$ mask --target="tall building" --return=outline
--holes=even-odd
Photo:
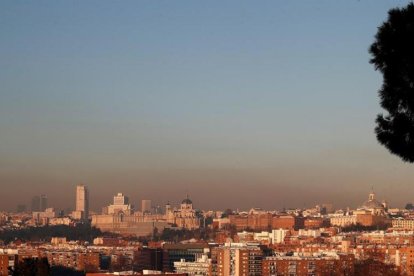
[[[35,196],[32,198],[31,207],[31,211],[34,212],[41,212],[45,211],[48,207],[47,196],[43,194],[39,196]]]
[[[86,186],[82,185],[77,185],[76,190],[76,208],[74,212],[72,213],[72,217],[75,219],[85,220],[88,219],[89,215],[89,192]]]
[[[152,205],[152,204],[151,200],[147,200],[145,199],[141,201],[141,209],[142,213],[151,213]]]
[[[39,212],[40,210],[40,198],[39,196],[35,196],[32,198],[31,207],[31,211],[34,212]]]
[[[40,210],[41,212],[45,211],[48,207],[48,200],[46,195],[42,194],[40,197]]]

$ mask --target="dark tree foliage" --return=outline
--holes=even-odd
[[[341,228],[342,232],[363,232],[370,231],[383,230],[387,230],[389,226],[390,225],[384,224],[382,224],[374,226],[364,226],[360,224],[354,224]]]
[[[68,267],[58,266],[52,266],[50,271],[51,271],[50,275],[53,276],[85,276],[85,273],[81,271],[78,271],[74,269]]]
[[[391,264],[387,264],[378,260],[374,260],[370,258],[369,259],[360,261],[357,261],[355,265],[355,270],[353,275],[358,276],[380,275],[383,276],[397,276],[401,275],[396,266]]]
[[[414,4],[410,3],[409,5],[403,8],[397,8],[389,10],[388,20],[379,27],[374,41],[369,50],[372,56],[371,63],[383,74],[383,84],[379,92],[381,106],[387,111],[387,114],[379,114],[376,120],[377,124],[375,130],[378,141],[388,149],[392,153],[400,157],[407,162],[414,162]]]
[[[193,239],[202,240],[211,240],[214,234],[212,230],[208,228],[202,228],[193,230],[183,229],[173,229],[165,228],[161,233],[157,233],[157,234],[158,235],[154,236],[154,240],[160,240],[178,242],[185,240]]]
[[[35,258],[28,258],[21,261],[17,262],[15,266],[14,271],[12,271],[12,275],[15,276],[47,276],[51,275],[50,271],[50,267],[47,258],[43,258],[39,259]]]
[[[0,233],[0,240],[3,240],[6,244],[14,240],[31,241],[36,241],[49,240],[53,237],[65,237],[69,240],[91,241],[98,236],[102,236],[103,234],[100,230],[90,226],[89,224],[80,224],[73,227],[73,226],[60,225],[54,226],[32,227],[16,230],[7,230]]]

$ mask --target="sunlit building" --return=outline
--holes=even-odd
[[[212,270],[212,275],[217,276],[245,276],[256,276],[262,275],[262,265],[263,253],[261,249],[257,246],[253,245],[249,245],[241,243],[229,243],[222,247],[212,248],[212,261],[213,265]]]
[[[277,256],[267,257],[263,260],[262,273],[263,276],[283,275],[348,275],[354,275],[355,259],[353,254],[342,254],[325,252],[327,253],[301,254],[296,253],[292,254],[278,254]]]
[[[73,219],[83,220],[87,220],[89,216],[89,192],[86,186],[82,185],[78,185],[76,188],[76,194],[75,211],[73,211],[71,215]]]
[[[196,216],[196,211],[193,207],[192,201],[188,197],[183,200],[181,204],[179,209],[172,208],[170,204],[166,204],[166,216],[167,222],[182,228],[191,229],[196,229],[200,227],[200,219]]]
[[[103,209],[102,215],[92,215],[92,225],[103,231],[118,233],[124,235],[146,236],[151,235],[156,231],[161,231],[169,225],[169,224],[166,220],[164,215],[147,215],[140,212],[134,212],[127,196],[122,193],[119,193],[113,197],[113,203]]]
[[[113,203],[107,207],[107,214],[117,214],[115,213],[131,214],[132,212],[132,207],[130,203],[129,205],[129,198],[123,194],[122,193],[118,193],[118,194],[114,196]]]
[[[209,259],[207,255],[203,255],[194,262],[189,262],[184,259],[182,259],[178,262],[174,262],[174,267],[176,272],[179,273],[187,273],[187,275],[192,276],[210,276],[211,274],[212,268],[211,259]]]

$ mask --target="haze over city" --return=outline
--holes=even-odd
[[[113,195],[122,191],[136,205],[145,197],[162,206],[168,201],[180,203],[188,192],[196,208],[252,208],[310,207],[318,203],[334,203],[336,207],[355,207],[365,200],[372,186],[380,200],[386,199],[391,206],[401,207],[413,200],[414,171],[412,165],[405,163],[378,144],[374,132],[376,114],[381,113],[377,92],[381,85],[381,76],[369,62],[368,48],[390,8],[406,5],[410,1],[302,1],[224,2],[164,1],[161,5],[153,1],[22,2],[6,1],[0,4],[0,183],[3,190],[0,194],[0,210],[11,210],[21,203],[29,204],[33,195],[46,194],[50,205],[59,208],[74,207],[76,185],[82,183],[89,187],[91,209],[97,210],[111,202]]]

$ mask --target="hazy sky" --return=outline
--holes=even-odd
[[[197,208],[273,208],[310,206],[322,202],[332,202],[339,207],[355,207],[365,200],[372,185],[380,199],[387,199],[392,206],[401,206],[414,199],[414,165],[405,164],[377,143],[373,130],[376,114],[380,112],[377,94],[382,79],[369,63],[368,49],[379,25],[386,19],[389,8],[405,5],[407,1],[137,1],[0,1],[0,209],[14,209],[18,203],[29,204],[32,195],[43,193],[48,195],[50,205],[61,208],[74,206],[75,184],[85,183],[91,191],[91,206],[96,210],[110,202],[115,192],[125,192],[135,204],[145,197],[163,205],[169,200],[176,204],[189,193]]]

